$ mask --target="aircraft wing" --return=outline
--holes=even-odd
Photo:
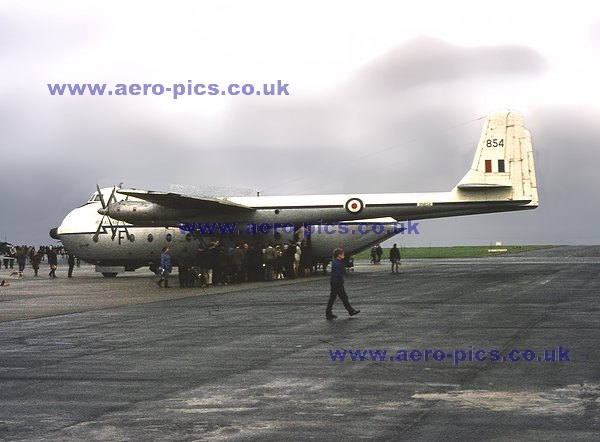
[[[223,211],[229,211],[238,213],[245,211],[253,211],[255,208],[231,202],[225,199],[214,198],[205,196],[199,197],[189,196],[168,192],[151,191],[132,189],[118,189],[118,193],[134,197],[172,209],[191,209],[201,211],[212,211],[216,210]]]

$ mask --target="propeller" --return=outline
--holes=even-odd
[[[99,223],[98,228],[94,235],[95,240],[97,240],[99,236],[100,232],[103,227],[104,219],[107,218],[112,233],[111,240],[115,241],[114,240],[118,229],[118,225],[114,225],[111,220],[110,216],[108,214],[108,205],[112,203],[113,201],[116,202],[115,191],[116,193],[117,186],[113,186],[108,202],[105,201],[102,193],[100,188],[98,184],[96,184],[97,191],[100,198],[102,208],[98,209],[98,213],[102,214],[102,217]],[[125,231],[127,239],[129,239],[129,234],[127,229],[125,226]]]

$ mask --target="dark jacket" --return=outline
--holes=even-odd
[[[32,267],[35,269],[39,269],[40,265],[42,259],[41,252],[37,252],[39,253],[35,253],[32,258]]]
[[[25,248],[21,247],[17,250],[16,256],[18,264],[25,264],[27,259],[27,251]]]
[[[235,247],[231,252],[231,263],[233,271],[239,272],[242,270],[242,266],[244,258],[244,251],[239,247]]]
[[[332,265],[330,279],[331,284],[343,284],[344,280],[344,275],[345,269],[343,261],[342,261],[337,258],[333,260]]]
[[[173,271],[172,270],[171,258],[170,254],[165,252],[161,254],[161,267],[165,270],[169,272]]]
[[[207,269],[211,267],[211,259],[210,252],[204,249],[199,249],[197,253],[196,254],[196,265],[200,267],[202,269]]]
[[[51,265],[57,265],[57,256],[56,252],[52,249],[53,250],[48,249],[47,253],[48,257],[48,263]]]

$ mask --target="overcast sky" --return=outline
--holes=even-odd
[[[511,0],[500,2],[458,1],[406,2],[301,1],[222,1],[124,2],[108,1],[0,2],[0,158],[3,174],[0,195],[0,237],[16,244],[53,244],[48,234],[70,210],[86,201],[98,183],[103,187],[123,182],[128,187],[167,190],[170,184],[251,188],[269,194],[450,191],[469,169],[483,122],[477,119],[496,109],[508,108],[521,111],[532,134],[541,204],[534,211],[421,221],[419,236],[396,238],[402,245],[488,244],[492,241],[519,244],[598,244],[599,199],[597,169],[600,162],[600,7],[589,1],[558,2]],[[289,96],[183,96],[175,101],[168,92],[161,96],[50,96],[47,83],[133,83],[187,84],[189,79],[194,83],[288,83]]]

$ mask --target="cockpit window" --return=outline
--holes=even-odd
[[[89,202],[99,202],[101,201],[100,196],[96,191],[90,198],[88,201]]]

